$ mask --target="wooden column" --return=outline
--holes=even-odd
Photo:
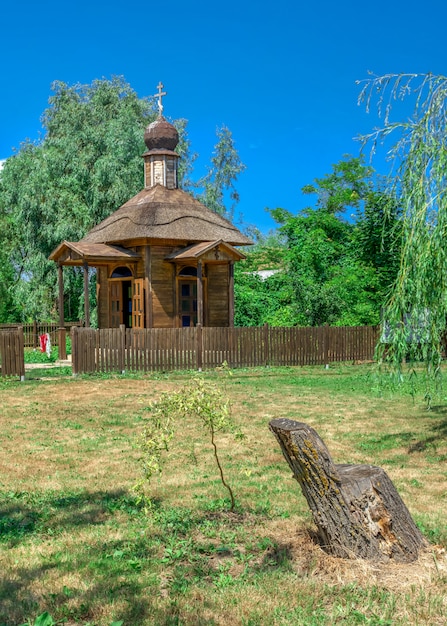
[[[145,328],[153,328],[153,309],[152,286],[152,278],[151,255],[151,249],[149,245],[145,245],[145,257],[144,261],[145,271]]]
[[[197,324],[203,327],[203,284],[202,265],[202,261],[199,259],[197,267]]]
[[[90,327],[89,306],[89,288],[88,267],[88,263],[84,262],[83,266],[84,272],[84,305],[85,323],[85,327]]]
[[[59,314],[58,343],[59,345],[59,359],[63,360],[67,360],[66,343],[66,334],[64,316],[64,290],[63,271],[63,267],[60,263],[58,266],[58,278],[59,296],[58,300]]]
[[[172,269],[173,275],[171,280],[173,285],[172,296],[173,300],[172,301],[173,313],[172,327],[177,328],[182,326],[181,319],[181,315],[179,297],[179,283],[177,278],[178,272],[178,268],[174,265]]]
[[[173,298],[172,303],[173,309],[174,315],[173,313],[172,327],[177,328],[182,326],[181,321],[181,312],[179,306],[179,294],[178,296],[179,286],[177,277],[178,275],[178,267],[175,265],[173,265],[172,270],[173,274],[171,279],[173,284],[172,297]]]
[[[37,320],[34,319],[33,322],[33,348],[37,348],[39,347],[39,343],[38,330]]]
[[[229,285],[228,287],[229,291],[228,295],[229,309],[229,326],[234,328],[234,262],[230,260],[229,267]]]

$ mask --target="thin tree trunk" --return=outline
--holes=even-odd
[[[232,489],[225,480],[222,467],[218,456],[217,447],[215,443],[214,436],[214,429],[211,425],[210,431],[211,429],[211,440],[214,450],[214,454],[217,465],[220,473],[221,481],[228,491],[230,496],[231,505],[230,506],[230,510],[233,511],[235,507],[235,501]]]

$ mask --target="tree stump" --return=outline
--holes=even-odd
[[[326,446],[315,430],[306,424],[287,419],[275,419],[270,422],[270,429],[278,440],[283,453],[299,484],[312,512],[322,547],[330,554],[346,558],[363,558],[382,561],[391,559],[397,562],[410,562],[417,559],[419,550],[427,543],[413,521],[409,512],[389,477],[382,468],[369,465],[335,465]]]

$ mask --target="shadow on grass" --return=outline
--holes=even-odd
[[[278,569],[291,569],[291,564],[293,559],[291,551],[291,547],[288,543],[280,542],[274,542],[265,552],[258,568],[259,570]]]
[[[70,528],[103,523],[107,514],[119,508],[126,509],[137,509],[133,501],[128,499],[126,493],[121,490],[113,492],[98,492],[94,493],[82,492],[63,495],[53,492],[38,493],[16,492],[0,494],[0,543],[8,542],[12,546],[25,537],[38,533],[49,533],[53,535]]]
[[[125,625],[142,623],[147,618],[153,618],[153,623],[164,623],[164,613],[152,606],[151,599],[155,594],[147,585],[137,579],[129,569],[128,560],[114,561],[112,566],[99,566],[107,556],[118,552],[125,547],[125,542],[102,542],[79,551],[75,560],[62,558],[57,555],[50,557],[47,562],[35,567],[18,567],[14,573],[14,578],[3,575],[0,586],[0,625],[21,624],[46,610],[56,620],[66,620],[80,625],[91,620],[95,623],[102,611],[115,605],[116,609],[112,608],[109,623],[115,619],[123,620]],[[68,574],[77,581],[69,587],[56,582]],[[83,582],[78,582],[80,576]]]
[[[434,418],[433,422],[424,434],[419,436],[412,431],[404,432],[389,433],[381,435],[371,435],[363,437],[357,445],[358,448],[367,452],[379,452],[401,447],[406,447],[408,453],[422,452],[430,448],[435,450],[437,445],[444,444],[447,440],[447,406],[433,406],[430,411]],[[423,416],[426,417],[427,413]]]
[[[424,438],[413,442],[409,445],[408,452],[410,453],[417,452],[421,452],[429,448],[436,448],[437,445],[445,443],[447,440],[447,405],[435,405],[430,408],[430,414],[437,418],[441,418],[431,425],[430,430]]]
[[[213,624],[212,619],[203,617],[203,607],[198,604],[185,609],[181,598],[199,578],[211,585],[225,577],[218,568],[213,569],[210,562],[221,549],[202,539],[198,543],[191,537],[197,526],[215,524],[216,532],[223,528],[235,530],[246,521],[243,514],[213,510],[195,511],[179,508],[165,509],[156,501],[150,520],[137,504],[135,498],[122,490],[115,491],[79,492],[0,493],[0,546],[5,556],[0,585],[0,626],[23,623],[46,611],[56,620],[78,625],[90,623],[110,624],[114,620],[123,620],[124,626],[140,624],[174,625],[184,623]],[[290,558],[287,548],[271,543],[261,566],[267,570],[283,567]],[[226,508],[229,504],[219,500],[219,505]]]
[[[443,438],[447,438],[447,405],[441,405],[439,406],[435,406],[431,407],[431,412],[438,416],[444,418],[439,423],[434,425],[432,429],[438,436]]]
[[[143,623],[175,624],[178,610],[168,602],[163,605],[156,600],[159,594],[159,577],[155,566],[157,544],[146,539],[144,532],[147,520],[133,498],[123,491],[112,492],[76,493],[69,494],[51,493],[36,494],[24,493],[0,494],[0,546],[4,552],[17,548],[19,552],[18,565],[6,561],[0,579],[0,626],[23,623],[47,610],[55,620],[65,620],[70,623],[83,624],[95,619],[109,606],[111,619],[124,620],[124,626]],[[85,536],[84,532],[76,542],[78,532],[92,526],[97,529]],[[114,532],[118,524],[125,524],[126,533]]]
[[[366,452],[374,452],[376,453],[401,447],[411,442],[414,438],[414,434],[411,432],[398,432],[396,433],[389,433],[381,435],[370,435],[363,438],[358,444],[358,448]]]

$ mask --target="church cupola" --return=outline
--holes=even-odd
[[[143,154],[144,162],[145,188],[151,188],[158,184],[170,189],[176,189],[178,186],[178,176],[177,178],[179,156],[175,151],[179,138],[176,128],[165,119],[162,114],[163,110],[162,99],[166,94],[163,90],[163,86],[161,81],[158,86],[159,93],[154,97],[158,98],[159,117],[147,127],[144,134],[144,140],[148,150]]]

